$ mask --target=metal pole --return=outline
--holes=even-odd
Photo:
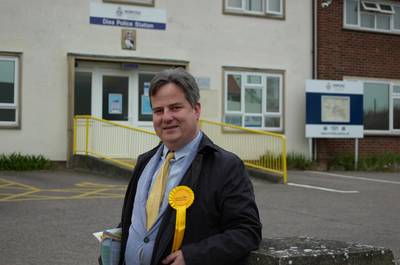
[[[358,138],[355,138],[355,169],[357,169],[358,159]]]
[[[88,145],[89,129],[89,119],[87,116],[86,121],[86,155],[88,155]]]
[[[313,138],[309,138],[309,160],[312,161],[312,142]]]
[[[78,118],[74,117],[74,141],[73,139],[74,144],[74,148],[73,152],[74,156],[76,154],[77,144],[77,119]]]

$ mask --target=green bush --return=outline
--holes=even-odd
[[[289,152],[286,156],[287,169],[307,170],[313,169],[316,165],[316,163],[315,161],[311,161],[303,154],[302,154],[295,152]]]
[[[291,152],[286,155],[286,161],[287,169],[293,170],[297,169],[298,170],[308,170],[312,169],[316,166],[316,162],[315,161],[311,161],[303,154],[302,154],[295,152]],[[269,152],[261,157],[260,158],[259,163],[261,166],[268,165],[275,165],[277,161],[282,161],[282,155],[277,155],[270,152]]]
[[[389,172],[400,172],[400,154],[387,153],[387,154],[364,156],[359,156],[356,170],[355,166],[355,158],[354,154],[335,155],[332,161],[328,163],[328,170],[353,171],[355,170],[362,171]],[[303,154],[295,152],[289,152],[286,156],[286,164],[288,170],[315,170],[317,166],[317,161],[311,161]],[[262,156],[259,161],[260,165],[264,165],[273,164],[277,161],[281,161],[283,155],[275,155],[271,153]]]
[[[282,170],[283,169],[279,166],[282,165],[282,155],[280,154],[275,154],[272,152],[266,152],[268,153],[260,157],[258,161],[257,162],[256,161],[257,165],[264,167],[273,167],[278,170]]]
[[[19,153],[13,153],[7,156],[8,155],[0,154],[0,171],[13,171],[36,170],[48,170],[55,169],[55,165],[49,160],[45,158],[41,155],[37,156],[33,155],[22,155]]]
[[[328,165],[328,169],[331,170],[346,170],[348,171],[355,170],[355,158],[354,154],[347,154],[343,155],[334,155],[333,161],[329,162]]]
[[[362,156],[358,158],[357,169],[355,169],[355,158],[354,154],[348,154],[340,156],[335,155],[333,161],[329,163],[329,170],[336,170],[340,169],[345,170],[373,171],[382,172],[394,172],[400,170],[400,154],[386,153],[388,154],[374,155],[366,156]]]

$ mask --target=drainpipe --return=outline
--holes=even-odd
[[[312,49],[312,57],[313,55],[312,62],[312,79],[317,79],[317,67],[316,69],[317,63],[317,49],[316,51],[317,45],[317,1],[319,0],[313,0],[312,3]]]
[[[317,79],[317,16],[318,0],[313,0],[312,3],[312,79]],[[309,141],[309,157],[311,161],[314,158],[315,161],[317,158],[316,138],[310,138]]]

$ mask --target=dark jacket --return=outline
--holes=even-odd
[[[261,241],[261,234],[262,226],[259,220],[259,215],[255,200],[252,184],[243,162],[235,155],[213,144],[211,140],[204,134],[202,138],[196,155],[192,163],[183,177],[179,185],[189,186],[193,191],[195,196],[193,204],[186,211],[186,227],[181,249],[187,265],[198,264],[219,265],[242,264],[249,253],[258,248]],[[125,254],[135,195],[139,178],[146,165],[157,150],[159,146],[139,157],[126,193],[121,220],[122,228],[121,263],[123,262]],[[155,242],[151,264],[160,264],[163,259],[171,253],[175,227],[176,211],[169,205],[164,214]]]

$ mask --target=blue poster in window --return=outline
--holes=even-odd
[[[109,109],[109,114],[122,114],[122,94],[109,94],[109,104],[108,111]]]
[[[141,98],[142,108],[141,110],[142,114],[150,114],[150,115],[152,114],[152,110],[150,104],[150,99],[148,95],[142,95]]]
[[[245,119],[245,127],[261,127],[262,119],[261,117],[255,116],[246,116]]]

